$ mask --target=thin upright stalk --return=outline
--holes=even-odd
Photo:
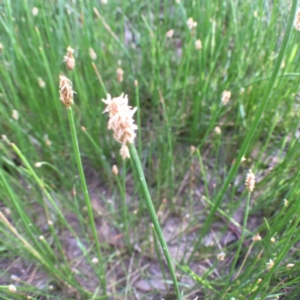
[[[125,234],[125,239],[128,250],[129,249],[130,251],[132,247],[131,247],[129,231],[128,221],[128,209],[126,201],[126,175],[125,177],[126,171],[126,161],[124,161],[123,164],[123,170],[122,179],[121,181],[117,174],[115,174],[115,179],[119,189],[120,194],[122,201],[123,211],[123,215]]]
[[[247,198],[244,217],[243,224],[243,226],[241,236],[239,242],[238,248],[236,252],[235,258],[232,264],[231,269],[231,275],[234,271],[241,251],[242,246],[244,241],[247,224],[249,212],[250,201],[251,197],[251,193],[249,191]],[[238,274],[237,272],[237,275],[235,276],[237,279]],[[228,275],[229,281],[231,276],[229,276]]]
[[[174,286],[175,292],[177,296],[177,299],[181,299],[181,297],[177,280],[174,267],[172,262],[171,257],[167,244],[165,240],[154,208],[148,188],[145,178],[141,163],[139,159],[137,151],[134,144],[129,144],[129,148],[131,157],[135,168],[138,174],[139,178],[139,182],[142,188],[143,193],[145,202],[150,215],[150,217],[159,240],[161,246],[169,268]]]
[[[135,83],[136,101],[137,113],[137,124],[138,128],[141,128],[141,118],[140,105],[139,88],[138,82],[136,79]],[[141,130],[138,130],[137,134],[138,144],[138,151],[139,157],[142,157],[142,147],[141,134]]]
[[[88,191],[82,164],[77,137],[74,120],[73,114],[72,107],[67,108],[71,134],[73,147],[74,152],[77,165],[83,193],[85,202],[87,209],[89,221],[92,231],[95,242],[100,268],[100,272],[99,281],[100,279],[103,294],[106,295],[106,284],[105,269],[103,264],[103,260],[99,242],[93,214],[91,202]]]

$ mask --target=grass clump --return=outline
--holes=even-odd
[[[5,1],[0,7],[0,20],[3,33],[0,40],[0,101],[1,121],[0,210],[1,259],[0,294],[3,299],[49,299],[190,299],[274,299],[282,296],[296,299],[299,293],[297,244],[299,239],[298,171],[299,84],[298,55],[299,23],[298,1],[293,0],[290,8],[284,0],[273,3],[266,1],[151,1],[71,1],[26,1]],[[108,129],[112,129],[114,138],[121,146],[114,142]],[[128,97],[135,108],[128,107]],[[104,112],[109,112],[108,126]]]

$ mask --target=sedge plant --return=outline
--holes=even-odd
[[[138,128],[134,121],[133,116],[137,109],[138,108],[133,108],[128,105],[128,99],[127,95],[122,94],[118,97],[113,98],[108,94],[108,98],[102,101],[107,105],[103,113],[109,112],[108,129],[112,129],[114,133],[114,139],[121,144],[120,154],[123,160],[131,158],[135,169],[138,175],[139,181],[143,194],[145,203],[150,217],[164,254],[172,279],[176,295],[178,300],[181,299],[181,296],[173,264],[169,250],[161,229],[151,198],[140,160],[138,156],[138,153],[135,147],[134,142],[136,136],[135,132]]]
[[[64,105],[67,109],[68,113],[68,118],[70,126],[73,148],[80,179],[85,202],[87,209],[90,227],[91,228],[95,244],[100,267],[99,275],[99,279],[101,283],[102,291],[103,295],[106,295],[106,282],[105,269],[101,251],[100,244],[94,218],[91,201],[89,195],[82,164],[78,142],[77,137],[73,114],[72,108],[73,102],[73,93],[72,84],[70,80],[61,74],[60,79],[60,99]]]
[[[131,159],[119,174],[111,170],[112,163],[122,167],[121,159],[112,150],[114,143],[107,135],[101,100],[109,91],[113,96],[125,91],[138,107],[136,117],[138,128],[136,143],[138,154],[155,209],[165,200],[167,204],[159,223],[163,227],[170,251],[177,258],[176,272],[180,279],[182,296],[189,299],[234,299],[274,299],[282,295],[292,298],[299,295],[299,264],[297,243],[299,239],[299,190],[300,174],[298,166],[299,146],[299,36],[300,20],[297,1],[293,0],[290,7],[285,0],[271,1],[214,0],[192,1],[98,1],[4,1],[1,6],[0,25],[2,32],[0,39],[0,131],[16,144],[0,143],[1,162],[0,187],[1,210],[8,222],[1,220],[1,275],[0,298],[22,298],[26,296],[65,299],[69,284],[85,298],[96,299],[103,289],[93,272],[84,273],[87,262],[101,273],[98,257],[89,257],[96,247],[94,236],[87,238],[86,232],[93,232],[90,218],[86,218],[81,205],[73,202],[83,194],[76,191],[78,178],[70,166],[76,158],[70,150],[73,142],[59,101],[53,101],[57,96],[57,78],[64,62],[68,65],[66,74],[80,93],[73,120],[76,127],[86,126],[77,137],[85,170],[94,174],[90,194],[96,191],[103,219],[111,230],[108,239],[101,242],[101,249],[109,248],[112,252],[107,261],[106,277],[108,294],[112,297],[133,299],[141,280],[156,280],[151,272],[156,262],[148,252],[136,250],[153,245],[159,258],[160,248],[158,235],[152,238],[154,229],[144,230],[146,203],[134,199],[145,199],[142,183],[131,190],[131,174],[137,184],[141,178],[135,169],[130,175],[130,165],[134,166],[134,151],[127,145]],[[34,276],[26,273],[20,282],[14,282],[10,277],[13,269],[8,267],[16,258],[34,265],[38,271],[42,269],[47,282],[44,289],[27,283]],[[257,176],[256,188],[250,197],[244,186],[244,173],[251,168]],[[67,246],[70,242],[61,233],[74,237],[73,251],[80,247],[79,256],[70,259]],[[165,297],[164,290],[153,286],[146,296],[150,299],[158,293]],[[89,297],[81,288],[87,278],[96,278],[89,288]],[[112,243],[111,235],[123,236],[124,229],[126,243]],[[69,44],[76,50],[68,49],[65,59],[61,57]],[[47,288],[56,284],[64,286],[60,290]],[[168,275],[158,280],[168,285]],[[177,230],[170,230],[170,223],[175,222]],[[189,155],[191,145],[195,145],[194,155]],[[77,71],[68,70],[74,67],[75,55]],[[25,246],[24,241],[28,242],[32,249]],[[75,221],[70,225],[70,214]],[[164,263],[161,252],[160,266]]]

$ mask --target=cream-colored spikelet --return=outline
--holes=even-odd
[[[17,110],[13,110],[12,114],[12,118],[16,120],[20,119],[19,118],[19,114]]]
[[[8,290],[13,293],[14,293],[18,290],[17,289],[14,285],[10,284],[9,286],[8,284]]]
[[[41,88],[45,88],[46,84],[42,78],[40,77],[38,77],[38,83]]]
[[[231,92],[226,90],[224,92],[223,90],[222,97],[221,101],[223,105],[226,105],[229,101],[231,97]]]
[[[37,16],[39,12],[39,9],[37,7],[33,7],[32,10],[32,14],[33,16]]]
[[[274,260],[270,259],[268,263],[266,263],[267,269],[270,270],[274,265]]]
[[[134,122],[133,116],[137,109],[136,107],[134,108],[128,105],[128,99],[127,95],[122,94],[118,97],[113,98],[108,94],[106,99],[101,100],[107,105],[103,113],[109,112],[108,129],[112,129],[114,133],[113,136],[115,140],[122,144],[120,151],[120,155],[121,155],[123,159],[130,158],[128,144],[133,143],[136,136],[135,130],[137,129],[137,125]]]
[[[75,59],[73,55],[74,51],[74,49],[73,49],[69,46],[68,46],[67,50],[67,54],[68,55],[64,56],[64,62],[65,62],[67,67],[69,70],[73,70],[75,66]]]
[[[198,23],[194,21],[192,17],[190,17],[187,21],[187,25],[190,30],[192,30],[196,28],[197,24]]]
[[[62,75],[59,76],[60,84],[59,82],[60,94],[60,99],[64,105],[68,108],[70,108],[73,104],[73,95],[74,91],[72,89],[72,82],[66,77]]]
[[[200,39],[197,39],[195,42],[195,46],[196,50],[201,50],[202,48],[202,43]]]
[[[261,241],[262,239],[259,233],[257,233],[252,239],[254,242]]]
[[[255,187],[255,175],[252,171],[251,168],[248,173],[246,178],[245,183],[247,189],[250,193],[253,192],[253,191]]]
[[[117,68],[116,72],[117,76],[117,81],[119,82],[123,82],[123,78],[124,72],[122,68]]]
[[[100,260],[96,257],[95,257],[92,259],[92,263],[97,264],[99,261]]]
[[[114,164],[112,168],[112,172],[114,175],[118,175],[118,171],[119,173],[117,166],[115,165]]]
[[[172,29],[168,30],[166,33],[166,37],[168,38],[172,38],[174,34],[174,30]]]
[[[294,26],[297,31],[300,31],[300,9],[299,9],[296,14],[295,20],[294,22]]]
[[[97,55],[93,48],[90,47],[89,49],[89,53],[90,57],[92,60],[96,60],[97,59]]]
[[[226,254],[223,252],[222,252],[217,255],[217,259],[220,261],[224,261],[225,259]]]
[[[218,126],[216,126],[214,130],[215,132],[215,134],[220,135],[222,132],[220,127]]]

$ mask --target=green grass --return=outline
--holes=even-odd
[[[123,92],[128,95],[130,105],[139,107],[135,117],[138,127],[136,146],[154,207],[172,258],[182,299],[273,299],[283,295],[283,299],[296,299],[300,292],[299,258],[297,252],[299,236],[299,194],[300,175],[298,165],[299,141],[299,33],[293,27],[293,19],[299,2],[257,0],[249,1],[158,1],[109,0],[106,5],[97,0],[85,1],[14,1],[4,0],[0,5],[1,50],[0,55],[0,133],[6,136],[0,144],[1,163],[0,168],[0,296],[4,299],[26,299],[28,294],[34,299],[136,299],[176,299],[171,275],[160,245],[161,237],[155,235],[145,201],[143,187],[139,185],[140,173],[132,160],[123,162],[119,154],[119,146],[107,129],[107,117],[103,112],[107,92],[115,98]],[[75,93],[73,112],[80,153],[74,152],[68,121],[68,112],[59,100],[59,74],[64,74],[72,80]],[[74,71],[67,71],[63,58],[69,45],[75,50],[76,65]],[[244,184],[249,168],[255,173],[257,181],[254,193],[249,194]],[[83,178],[76,165],[81,157],[90,198],[87,202]],[[231,98],[226,106],[221,104],[223,90],[231,91]],[[198,24],[194,31],[188,30],[187,21],[191,16]],[[118,82],[116,70],[120,67],[124,70],[123,82]],[[88,53],[91,47],[98,57],[93,61]],[[194,42],[201,39],[202,49],[197,51]],[[224,262],[216,258],[221,251],[226,254]],[[111,173],[112,165],[119,167],[118,175]],[[174,29],[173,38],[165,37],[169,29]],[[11,283],[18,289],[14,294],[8,290]],[[269,271],[266,265],[272,258],[274,265]],[[35,17],[31,12],[34,6],[40,9]],[[251,241],[258,232],[262,241]],[[40,86],[39,77],[45,82],[45,87]],[[11,274],[20,277],[20,281],[12,279]],[[217,126],[222,130],[220,135],[214,130]],[[94,242],[97,235],[100,248]],[[104,296],[105,284],[108,297]],[[18,118],[12,113],[18,111]]]

